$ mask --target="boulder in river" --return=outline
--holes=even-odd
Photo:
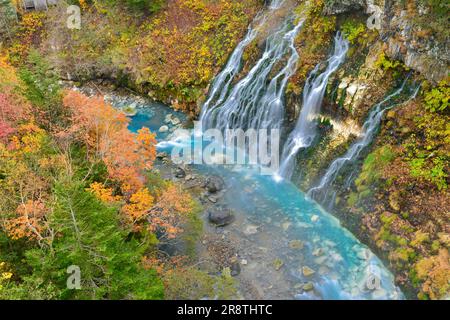
[[[205,186],[206,190],[211,193],[216,193],[224,189],[225,184],[222,178],[218,176],[211,176],[206,179]]]
[[[166,124],[170,124],[172,121],[172,116],[174,115],[170,114],[167,114],[165,118],[165,121],[164,121]]]
[[[181,122],[179,118],[175,117],[176,118],[172,118],[171,121],[172,125],[176,126],[180,124]]]
[[[186,173],[184,169],[180,167],[177,167],[174,172],[174,176],[177,178],[182,179],[186,177]]]
[[[165,125],[163,127],[162,125],[159,129],[160,134],[161,133],[165,133],[169,131],[169,127]]]
[[[226,208],[218,207],[214,207],[209,210],[208,214],[208,218],[210,222],[218,226],[224,226],[228,225],[234,221],[234,216],[231,210]]]

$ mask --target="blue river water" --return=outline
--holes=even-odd
[[[394,283],[394,277],[378,257],[341,225],[338,219],[324,210],[316,203],[310,200],[294,185],[287,181],[275,181],[271,175],[261,175],[259,171],[252,168],[241,166],[209,165],[194,165],[195,169],[206,175],[220,175],[226,183],[225,200],[228,206],[248,219],[238,226],[242,231],[242,235],[249,238],[257,247],[264,247],[267,251],[266,255],[283,262],[282,274],[285,285],[292,286],[289,291],[294,299],[404,299],[403,294]],[[134,132],[145,126],[154,132],[158,132],[168,114],[175,112],[164,105],[157,103],[151,103],[140,109],[131,117],[130,130]],[[167,133],[157,135],[159,150],[170,154],[174,147],[192,146],[195,139],[202,139],[193,135],[186,135],[173,139]],[[254,272],[262,277],[274,265],[260,264],[254,266]],[[310,284],[308,290],[293,288],[296,283]],[[185,117],[177,112],[176,116],[184,121]]]

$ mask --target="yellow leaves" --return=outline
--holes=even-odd
[[[437,299],[444,298],[450,289],[450,257],[447,249],[444,248],[440,250],[438,255],[422,259],[415,266],[418,278],[424,281],[422,285],[422,291],[432,299]]]
[[[127,66],[140,82],[150,84],[154,91],[156,98],[163,100],[170,96],[179,100],[184,111],[193,111],[200,94],[194,93],[210,81],[216,70],[226,62],[228,55],[245,32],[249,19],[258,8],[257,1],[253,0],[248,1],[228,0],[211,1],[199,0],[174,0],[169,3],[166,9],[157,14],[149,24],[139,27],[143,34],[140,33],[141,43],[137,50],[129,50],[133,54]],[[190,94],[186,94],[186,90],[190,90]]]
[[[78,0],[79,3],[81,8],[84,10],[88,10],[89,6],[87,2],[87,0]]]
[[[3,272],[0,277],[0,280],[7,280],[11,278],[13,274],[10,272]]]
[[[115,203],[120,201],[123,199],[119,196],[114,196],[113,194],[113,190],[114,189],[105,187],[102,183],[95,182],[90,185],[90,186],[91,187],[86,190],[92,193],[101,201],[105,203]]]
[[[18,155],[36,154],[40,152],[45,142],[47,136],[44,130],[40,128],[36,125],[31,122],[24,124],[20,125],[17,129],[18,135],[11,137],[9,145],[9,149],[17,151]]]
[[[6,270],[6,263],[4,262],[0,262],[0,290],[4,289],[3,288],[3,283],[12,278],[13,275],[14,274],[8,271],[4,271]]]
[[[149,129],[144,127],[145,128],[139,129],[137,134],[135,138],[137,145],[138,151],[144,159],[143,165],[145,169],[149,170],[152,168],[154,160],[156,159],[156,149],[155,147],[157,143],[155,134],[151,133]]]
[[[147,188],[142,188],[135,193],[131,196],[128,203],[123,206],[122,210],[125,215],[126,219],[136,228],[135,224],[143,219],[146,215],[149,209],[152,207],[154,199]]]
[[[20,39],[20,43],[16,42],[10,47],[9,51],[11,55],[16,57],[16,61],[18,59],[24,58],[31,46],[32,40],[34,35],[42,30],[43,25],[45,16],[45,13],[41,12],[34,11],[23,13],[19,22],[19,31],[16,37]]]
[[[17,86],[19,83],[15,68],[12,67],[8,62],[8,60],[6,56],[4,56],[0,55],[0,89],[5,90],[5,88],[7,88],[11,89]]]
[[[203,0],[184,0],[181,2],[181,6],[184,6],[192,10],[201,12],[205,10],[206,9],[206,5]]]

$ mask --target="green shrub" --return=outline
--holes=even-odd
[[[410,167],[410,172],[413,177],[419,178],[423,178],[428,181],[436,185],[439,190],[447,189],[447,179],[448,175],[445,171],[446,160],[440,157],[435,157],[431,163],[424,158],[415,158],[409,161]]]
[[[429,112],[442,112],[446,110],[448,106],[449,102],[450,92],[450,87],[448,86],[446,81],[442,81],[438,86],[424,93],[425,107]]]

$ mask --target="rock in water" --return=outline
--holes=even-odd
[[[305,283],[303,286],[303,290],[309,292],[307,291],[312,291],[314,288],[314,284],[311,282],[307,282],[309,283]]]
[[[315,271],[307,266],[303,266],[305,267],[302,267],[302,272],[305,277],[307,277],[312,276],[315,272]]]
[[[172,121],[172,116],[173,116],[172,114],[168,114],[167,116],[166,114],[165,121],[163,121],[167,124],[171,123]]]
[[[289,247],[292,249],[303,249],[304,245],[302,241],[298,240],[293,240],[289,242]]]
[[[274,260],[273,264],[276,271],[278,271],[284,266],[284,262],[280,259],[275,259],[277,260]]]
[[[205,185],[206,190],[211,193],[216,193],[224,189],[225,184],[222,178],[218,176],[212,176],[207,178]]]
[[[245,228],[244,233],[247,235],[252,235],[258,233],[258,226],[250,225],[249,225]]]
[[[234,277],[238,276],[241,272],[241,268],[239,262],[236,261],[232,263],[230,269],[231,273],[229,274]]]
[[[210,222],[218,226],[224,226],[228,225],[233,222],[234,218],[234,216],[231,210],[230,209],[222,208],[218,207],[220,208],[211,208],[208,214],[208,218]]]
[[[186,174],[185,170],[183,168],[179,167],[175,169],[174,176],[177,178],[181,178],[179,179],[185,178]]]
[[[168,154],[164,152],[159,152],[161,153],[157,153],[156,158],[159,159],[163,159],[168,157]]]
[[[165,125],[163,126],[161,126],[159,130],[160,133],[164,133],[169,131],[169,127]]]

